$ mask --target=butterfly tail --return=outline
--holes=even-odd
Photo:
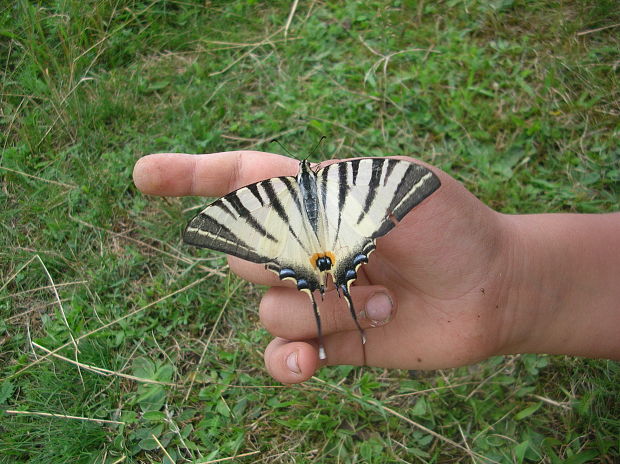
[[[366,336],[364,331],[361,327],[358,321],[355,308],[347,286],[343,284],[339,286],[344,296],[356,326],[360,334],[362,344],[366,344]]]
[[[323,341],[321,322],[319,310],[313,292],[307,292],[310,297],[312,304],[316,322],[318,335],[319,347],[319,357],[322,361],[326,359],[326,354]]]

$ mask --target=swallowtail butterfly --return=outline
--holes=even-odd
[[[440,186],[440,181],[432,171],[414,162],[384,158],[368,158],[339,162],[313,171],[307,160],[300,161],[300,170],[297,176],[275,177],[245,186],[211,203],[190,221],[183,234],[184,241],[189,244],[223,252],[252,262],[263,263],[281,279],[295,282],[297,289],[310,296],[318,331],[320,359],[326,359],[321,332],[321,319],[314,294],[317,289],[322,296],[326,290],[327,274],[331,276],[338,293],[343,295],[364,343],[365,335],[358,322],[349,289],[357,277],[357,268],[368,262],[377,238],[386,234],[411,210]]]

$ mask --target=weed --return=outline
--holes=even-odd
[[[146,198],[132,187],[131,170],[138,157],[151,152],[211,152],[244,148],[274,150],[264,143],[277,136],[293,153],[306,153],[323,134],[328,138],[320,157],[412,155],[446,170],[491,207],[506,212],[604,212],[619,208],[620,181],[618,60],[620,11],[614,1],[415,1],[323,2],[195,1],[39,2],[22,0],[0,8],[2,90],[0,94],[0,203],[0,405],[0,462],[61,463],[202,462],[244,454],[248,462],[458,462],[465,460],[507,462],[612,462],[618,459],[620,373],[615,362],[532,355],[494,358],[472,367],[426,373],[333,366],[302,386],[276,386],[263,369],[261,349],[269,338],[257,321],[258,290],[229,275],[222,255],[189,249],[180,242],[180,231],[200,200]]]

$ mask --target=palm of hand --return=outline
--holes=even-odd
[[[370,263],[361,267],[351,293],[359,313],[368,297],[378,292],[387,292],[397,308],[388,323],[377,325],[362,316],[359,322],[366,328],[367,344],[361,345],[357,331],[344,302],[335,297],[335,291],[329,292],[320,306],[329,364],[365,364],[373,366],[418,369],[443,368],[467,364],[490,356],[501,342],[503,275],[505,257],[500,216],[485,206],[453,179],[440,172],[442,187],[408,214],[398,226],[377,241],[377,248],[370,258]],[[317,335],[307,298],[273,280],[267,283],[273,285],[261,302],[261,320],[269,331],[280,338],[275,344],[282,344],[284,340],[309,340]],[[255,281],[258,269],[248,273],[248,264],[231,258],[231,268],[240,275]]]
[[[362,347],[356,328],[343,301],[339,301],[333,290],[320,305],[329,364],[367,364],[372,366],[429,369],[463,365],[490,356],[502,342],[502,321],[510,318],[502,312],[506,263],[506,249],[501,216],[484,205],[447,174],[434,169],[442,183],[441,187],[406,216],[400,224],[378,242],[369,264],[362,267],[352,293],[358,312],[374,293],[388,294],[396,308],[389,322],[376,327],[369,319],[361,318],[362,326],[367,328],[368,343]],[[135,184],[145,193],[161,195],[191,195],[220,196],[244,185],[278,175],[295,175],[298,162],[289,158],[257,152],[232,152],[206,155],[162,154],[143,157],[134,168]],[[292,383],[304,381],[312,375],[318,366],[316,328],[307,297],[279,280],[263,266],[229,257],[230,267],[235,273],[255,283],[273,286],[263,298],[260,309],[261,321],[276,338],[266,349],[265,358],[268,369],[276,379]],[[293,368],[290,363],[292,353],[297,367]]]
[[[369,341],[366,347],[366,362],[370,365],[407,368],[434,368],[464,365],[488,357],[498,346],[502,317],[502,272],[504,257],[500,222],[496,213],[486,207],[452,179],[447,182],[442,178],[443,187],[436,193],[439,197],[432,204],[420,206],[420,210],[415,209],[392,232],[378,242],[377,249],[365,271],[367,284],[384,286],[393,292],[398,305],[398,310],[389,324],[369,331]],[[380,332],[373,337],[372,330]],[[451,197],[453,201],[446,201],[445,197]]]

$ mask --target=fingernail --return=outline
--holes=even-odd
[[[299,368],[298,361],[298,355],[297,351],[293,351],[295,352],[290,353],[287,358],[286,361],[287,366],[292,373],[298,374],[301,372]]]
[[[366,317],[371,320],[372,325],[381,325],[387,323],[390,319],[393,307],[393,302],[387,294],[383,293],[377,293],[368,300],[365,307]]]

